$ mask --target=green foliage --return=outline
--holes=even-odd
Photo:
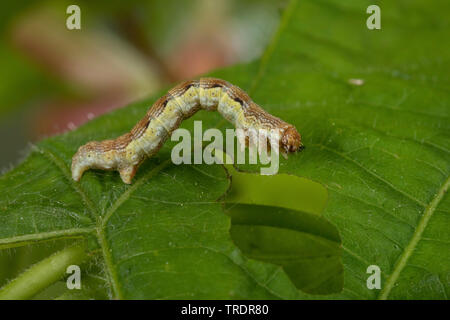
[[[382,1],[382,30],[368,30],[365,25],[367,1],[291,1],[284,12],[278,31],[260,61],[215,72],[214,76],[224,78],[248,91],[253,99],[268,111],[294,124],[302,134],[306,150],[280,163],[281,173],[302,177],[305,184],[290,189],[291,180],[283,185],[290,191],[320,183],[328,189],[327,207],[320,215],[326,196],[318,186],[316,192],[309,190],[317,201],[302,201],[308,194],[299,191],[298,202],[284,206],[263,198],[247,200],[264,192],[246,179],[236,193],[232,172],[230,197],[224,213],[219,201],[230,186],[226,170],[220,166],[192,165],[173,166],[170,162],[170,142],[154,157],[144,163],[131,186],[123,185],[116,172],[88,171],[79,184],[72,181],[69,170],[71,158],[78,146],[88,141],[110,138],[128,131],[157,97],[137,103],[92,121],[74,132],[42,141],[24,162],[0,179],[0,247],[8,248],[46,239],[86,238],[98,278],[106,278],[105,293],[117,298],[258,298],[423,299],[447,299],[450,293],[449,215],[450,199],[446,192],[449,185],[449,62],[442,53],[449,51],[445,4],[419,1]],[[382,272],[382,290],[369,290],[366,285],[368,265],[378,265]],[[203,127],[224,125],[217,114],[201,113],[194,118],[204,120]],[[253,166],[240,166],[239,171],[257,171]],[[307,256],[308,249],[324,255]],[[362,79],[360,86],[349,79]],[[192,119],[182,125],[192,128]],[[341,268],[342,247],[343,289]]]
[[[6,39],[2,38],[2,44],[0,44],[0,64],[1,68],[0,89],[0,118],[6,113],[11,111],[19,105],[29,102],[30,100],[42,98],[52,89],[62,91],[62,86],[57,86],[50,77],[43,75],[42,71],[35,67],[20,56],[18,52],[8,47],[5,43]]]
[[[232,180],[232,185],[225,199],[226,212],[231,218],[231,226],[230,233],[233,240],[246,256],[261,261],[269,262],[282,267],[296,287],[308,293],[327,294],[341,291],[343,282],[343,269],[341,261],[341,241],[337,229],[320,216],[326,203],[327,194],[322,185],[303,178],[282,174],[267,176],[238,172],[232,167],[228,167]]]
[[[74,264],[80,264],[84,259],[86,254],[84,246],[81,243],[73,246],[70,246],[35,264],[16,278],[3,287],[0,293],[0,300],[7,299],[25,299],[30,298],[41,291],[49,285],[58,280],[66,271],[66,266]]]

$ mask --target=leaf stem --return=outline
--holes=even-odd
[[[396,264],[393,271],[387,280],[385,285],[380,294],[378,298],[380,300],[386,300],[391,292],[391,291],[395,286],[402,271],[406,266],[411,255],[412,254],[421,238],[424,231],[427,226],[429,221],[439,204],[444,198],[447,192],[450,187],[450,177],[448,177],[430,203],[427,207],[422,216],[409,243],[405,248],[399,259]]]
[[[61,278],[65,274],[67,266],[74,264],[79,264],[86,258],[86,247],[84,243],[68,247],[57,252],[32,266],[6,285],[0,289],[0,300],[8,300],[29,299],[47,287]]]

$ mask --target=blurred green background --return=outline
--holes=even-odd
[[[91,1],[21,1],[3,2],[0,14],[0,147],[1,151],[0,168],[2,173],[19,162],[27,152],[29,145],[45,137],[71,130],[98,115],[149,95],[173,83],[192,78],[216,68],[250,61],[259,57],[278,24],[280,10],[285,6],[285,1],[251,0],[213,0]],[[81,8],[81,30],[70,30],[66,29],[67,7],[73,3]]]

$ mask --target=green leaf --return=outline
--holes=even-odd
[[[9,299],[26,299],[32,297],[62,276],[66,271],[66,266],[73,264],[80,264],[84,259],[86,255],[84,245],[77,245],[68,247],[37,263],[3,287],[0,293],[0,300]]]
[[[93,240],[88,251],[100,253],[98,261],[110,284],[109,295],[118,298],[250,298],[427,299],[447,299],[450,294],[449,214],[450,200],[446,192],[450,184],[449,87],[449,61],[444,53],[449,51],[447,13],[450,4],[418,1],[380,1],[382,30],[367,30],[365,23],[370,1],[291,1],[284,12],[278,30],[260,61],[217,71],[213,75],[227,80],[247,90],[253,99],[268,111],[294,124],[302,135],[306,150],[280,162],[280,172],[317,181],[328,188],[328,202],[323,214],[276,204],[254,202],[250,205],[244,201],[236,206],[241,212],[228,212],[234,221],[225,215],[217,199],[222,198],[230,184],[226,173],[221,166],[193,165],[173,166],[170,162],[170,149],[173,143],[167,143],[157,156],[144,163],[131,186],[122,185],[116,172],[88,171],[78,184],[71,180],[69,169],[71,158],[78,146],[88,141],[114,137],[128,131],[143,115],[155,97],[97,119],[71,133],[42,141],[24,162],[0,179],[0,246],[5,248],[48,239],[88,237]],[[301,257],[305,237],[298,238],[300,228],[335,240],[330,255],[335,263],[322,264],[324,275],[309,273],[308,265],[290,267],[286,260],[268,255],[267,248],[276,247]],[[381,290],[368,290],[366,269],[372,264],[381,268]],[[191,129],[193,120],[202,119],[205,128],[224,124],[217,114],[200,113],[182,125]],[[342,241],[343,289],[337,293],[323,295],[307,294],[339,291],[339,263],[338,241]],[[259,225],[253,212],[262,204]],[[254,166],[240,166],[239,170],[258,171]]]
[[[371,1],[297,1],[287,9],[278,32],[262,60],[258,75],[251,87],[251,96],[270,112],[293,122],[302,134],[306,148],[304,152],[281,164],[281,172],[299,175],[322,183],[328,187],[329,199],[324,216],[338,228],[343,242],[344,288],[341,294],[329,297],[342,298],[447,299],[450,293],[449,206],[450,202],[448,194],[450,165],[449,158],[449,59],[441,54],[450,50],[447,38],[448,20],[444,14],[446,10],[437,2],[405,1],[381,1],[382,30],[368,30],[365,26],[366,10]],[[368,265],[379,265],[382,273],[381,290],[369,290],[366,286]],[[350,79],[362,79],[363,85],[354,85]]]
[[[230,220],[224,213],[217,199],[223,196],[229,186],[229,181],[225,170],[220,166],[195,165],[175,166],[170,162],[170,142],[157,156],[145,162],[131,186],[124,185],[114,172],[89,171],[79,184],[71,179],[69,169],[71,157],[82,141],[101,138],[127,130],[145,111],[149,102],[143,102],[95,120],[77,131],[41,142],[26,161],[0,179],[0,187],[4,192],[1,202],[2,222],[0,245],[6,248],[49,239],[89,237],[95,236],[97,243],[92,244],[90,250],[101,252],[101,258],[98,262],[110,283],[110,296],[118,298],[267,298],[297,297],[295,287],[283,273],[275,279],[280,288],[272,288],[264,282],[279,272],[276,266],[247,260],[231,240],[229,232]],[[72,294],[63,294],[62,298],[78,298]],[[99,128],[109,129],[102,133]],[[193,124],[187,121],[186,126]]]
[[[246,256],[256,260],[268,262],[281,266],[297,288],[309,293],[318,294],[328,294],[342,291],[343,282],[343,268],[341,260],[341,241],[337,229],[330,223],[320,216],[326,204],[327,196],[326,189],[319,183],[306,179],[284,174],[268,176],[238,172],[231,166],[226,166],[232,178],[231,188],[224,199],[226,212],[232,219],[230,233],[233,240]]]
[[[287,274],[296,287],[306,292],[316,294],[327,294],[342,291],[343,269],[341,261],[341,243],[336,230],[333,226],[318,217],[281,208],[263,206],[233,205],[226,210],[232,219],[232,225],[230,231],[233,240],[246,255],[253,259],[280,265]]]

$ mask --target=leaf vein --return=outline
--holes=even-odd
[[[378,298],[381,299],[387,299],[389,295],[400,275],[405,266],[406,266],[409,259],[416,246],[421,239],[423,233],[428,223],[434,212],[446,193],[450,185],[450,175],[439,189],[436,195],[425,209],[424,213],[417,226],[410,241],[403,251],[394,267],[394,269],[387,281]]]

